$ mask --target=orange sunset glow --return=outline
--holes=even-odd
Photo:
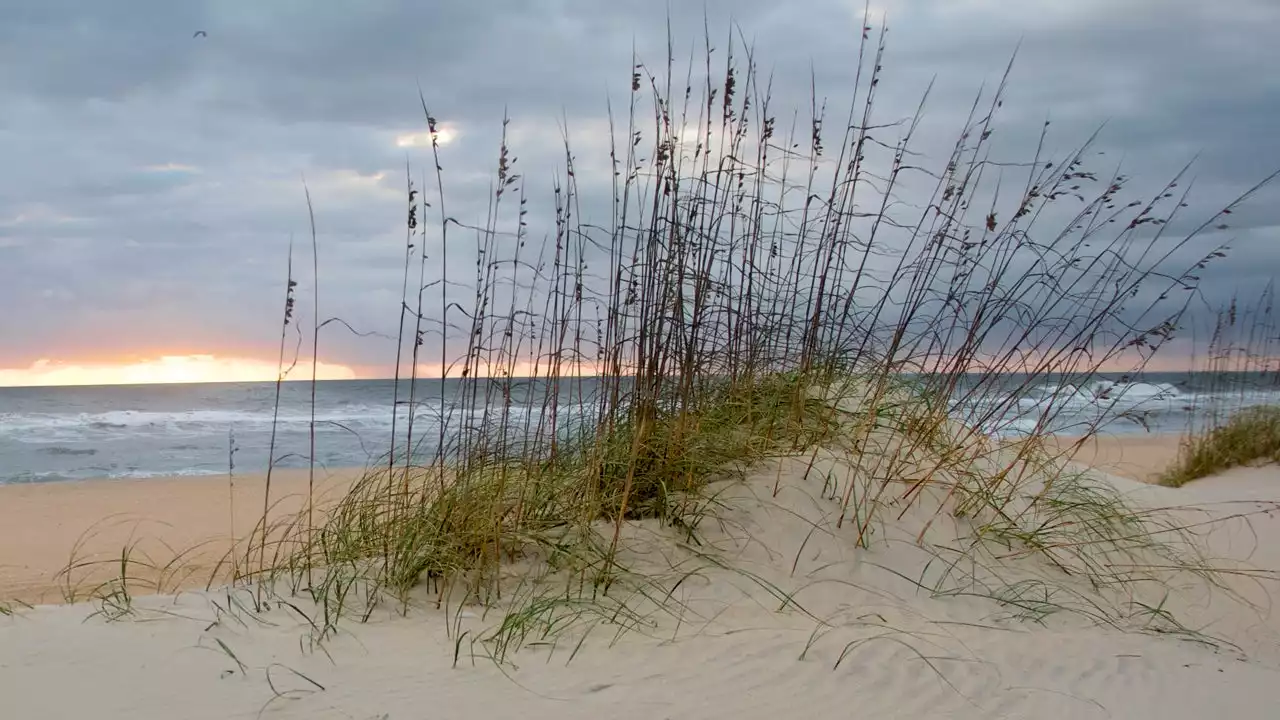
[[[194,353],[190,355],[170,355],[121,363],[99,362],[60,362],[41,360],[24,369],[0,369],[0,387],[158,384],[275,381],[279,371],[275,362],[255,359],[222,357]],[[353,379],[357,374],[349,367],[321,362],[317,367],[317,378],[324,380]],[[298,379],[304,374],[309,380],[311,369],[309,359],[304,369],[300,363],[290,379]]]
[[[30,387],[209,383],[232,382],[274,382],[277,378],[277,364],[273,361],[247,358],[221,357],[210,354],[187,354],[109,362],[68,362],[40,360],[25,368],[0,369],[0,387]],[[321,361],[316,367],[317,380],[341,380],[387,378],[392,376],[392,368],[359,371],[349,366]],[[514,377],[546,375],[549,370],[549,360],[539,363],[519,362],[491,373],[483,364],[471,369],[474,377],[485,377],[509,370]],[[594,375],[599,371],[594,365],[574,363],[566,360],[559,365],[558,372],[561,376]],[[289,380],[311,380],[311,359],[302,358],[285,378]],[[442,376],[440,365],[419,364],[418,378],[437,378]],[[449,366],[445,377],[462,378],[463,363],[459,362]],[[408,368],[402,368],[401,377],[408,377]]]

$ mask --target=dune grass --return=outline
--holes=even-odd
[[[1158,482],[1165,486],[1180,487],[1191,481],[1210,476],[1234,467],[1280,462],[1280,406],[1251,406],[1234,413],[1223,424],[1184,440],[1177,461],[1160,475]]]
[[[1233,467],[1280,461],[1280,406],[1262,404],[1280,385],[1280,357],[1275,350],[1280,337],[1274,305],[1274,284],[1270,282],[1255,296],[1234,296],[1214,314],[1204,359],[1196,365],[1208,382],[1198,393],[1205,398],[1189,409],[1190,421],[1184,433],[1177,460],[1157,478],[1160,484],[1175,488]]]
[[[504,131],[485,217],[470,225],[446,212],[448,161],[425,99],[433,188],[406,183],[407,215],[394,403],[409,414],[361,480],[335,505],[257,527],[220,568],[234,585],[253,584],[257,601],[303,593],[317,609],[307,619],[322,635],[391,601],[406,611],[418,600],[455,613],[465,603],[496,609],[501,619],[484,639],[450,624],[459,647],[480,641],[495,658],[587,622],[629,629],[649,628],[654,613],[679,613],[673,589],[702,567],[726,565],[699,547],[699,525],[718,514],[721,485],[779,458],[803,459],[812,473],[826,452],[842,463],[813,494],[831,498],[846,541],[871,553],[875,528],[915,508],[927,516],[915,539],[939,557],[940,576],[912,580],[938,595],[979,594],[1039,620],[1053,609],[1075,609],[1112,624],[1135,606],[1104,597],[1164,576],[1121,569],[1165,567],[1210,576],[1203,561],[1163,540],[1179,529],[1162,518],[1127,507],[1120,497],[1065,473],[1039,442],[1055,427],[1060,406],[1019,411],[1019,396],[1044,383],[1089,383],[1105,367],[1124,365],[1135,375],[1179,331],[1201,271],[1229,251],[1202,236],[1267,181],[1178,235],[1165,231],[1187,206],[1181,175],[1144,196],[1130,191],[1126,176],[1094,169],[1090,141],[1062,157],[1045,156],[1046,129],[1024,163],[991,160],[1008,71],[993,93],[977,97],[948,156],[930,170],[914,150],[926,103],[907,118],[880,118],[876,100],[886,45],[869,27],[857,49],[858,81],[847,92],[847,117],[828,118],[826,100],[815,95],[807,115],[776,111],[750,50],[731,38],[716,60],[681,68],[671,54],[655,70],[637,57],[626,104],[611,107],[608,157],[579,160],[567,134],[548,219],[536,220]],[[658,571],[628,562],[627,539],[642,526],[666,533],[704,564]],[[298,329],[291,256],[281,337]],[[474,239],[475,276],[461,278],[448,260]],[[962,522],[961,542],[935,543],[931,530],[943,517]],[[1030,419],[1025,440],[1009,446],[990,435]],[[437,352],[450,380],[422,377],[421,361]],[[754,578],[784,606],[795,606],[788,591]],[[1032,576],[1005,571],[1013,561],[1038,569]],[[1103,415],[1074,434],[1088,434],[1115,417]],[[577,184],[587,175],[608,178],[584,189]],[[312,332],[346,323],[313,323]]]
[[[324,569],[318,584],[308,588],[321,604],[361,586],[363,613],[382,592],[407,604],[411,591],[423,585],[434,588],[438,606],[451,597],[459,602],[494,603],[503,597],[503,566],[536,558],[547,572],[558,573],[583,586],[605,590],[628,571],[617,559],[619,538],[627,522],[653,520],[693,540],[698,525],[715,501],[709,485],[741,475],[767,458],[800,452],[824,443],[837,426],[829,401],[812,393],[796,374],[769,376],[751,384],[716,383],[695,406],[661,411],[642,419],[626,417],[605,432],[565,441],[554,455],[539,458],[478,456],[452,465],[378,467],[370,471],[328,512],[313,533],[304,533],[297,518],[268,530],[274,539],[257,545],[271,547],[277,560],[261,567],[268,577],[296,581],[315,567]]]

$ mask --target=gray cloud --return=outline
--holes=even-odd
[[[571,0],[482,4],[372,0],[314,3],[5,0],[0,15],[0,158],[0,307],[22,309],[0,314],[0,367],[23,367],[42,357],[77,359],[154,348],[272,356],[287,244],[294,237],[299,267],[309,268],[309,233],[302,178],[313,195],[321,245],[322,315],[340,315],[359,328],[394,333],[403,256],[405,161],[412,157],[415,176],[431,167],[423,148],[403,147],[396,140],[425,128],[417,91],[458,136],[444,151],[449,212],[467,224],[483,221],[504,109],[531,201],[532,245],[553,228],[550,178],[561,153],[558,123],[567,121],[580,164],[587,216],[607,217],[606,189],[583,181],[607,178],[606,102],[625,103],[633,49],[655,71],[665,63],[667,17],[661,3]],[[1144,193],[1155,190],[1197,152],[1195,209],[1212,211],[1280,164],[1280,136],[1270,130],[1280,109],[1280,53],[1269,34],[1280,24],[1280,6],[1267,0],[1091,2],[946,1],[873,3],[889,13],[889,44],[879,102],[881,120],[909,115],[930,80],[935,80],[918,147],[939,168],[981,84],[994,85],[1016,45],[1021,44],[997,135],[1000,158],[1028,160],[1046,116],[1053,120],[1051,146],[1061,151],[1081,141],[1103,121],[1098,171],[1120,162]],[[671,23],[679,84],[691,52],[699,59],[705,9],[719,65],[734,31],[752,42],[762,78],[773,75],[773,107],[783,128],[797,111],[803,137],[812,78],[829,101],[829,128],[842,123],[855,76],[862,6],[834,0],[777,1],[672,3]],[[1215,269],[1224,293],[1280,274],[1280,221],[1274,188],[1239,213],[1225,234],[1237,250]],[[326,361],[366,366],[385,363],[393,347],[336,333],[326,337]],[[474,273],[474,237],[454,230],[450,266]],[[438,231],[428,234],[428,258],[438,263]]]

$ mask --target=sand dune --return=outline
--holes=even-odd
[[[226,594],[141,598],[132,617],[109,623],[90,604],[40,607],[0,619],[0,692],[8,718],[93,716],[105,720],[146,717],[395,719],[458,715],[541,718],[953,717],[958,718],[1271,718],[1280,695],[1280,619],[1265,604],[1280,586],[1253,571],[1280,569],[1280,469],[1240,469],[1174,491],[1100,473],[1097,477],[1146,507],[1197,506],[1174,512],[1205,529],[1204,545],[1215,561],[1255,570],[1226,576],[1234,597],[1184,577],[1175,597],[1142,587],[1122,601],[1175,610],[1192,634],[1155,633],[1106,627],[1082,613],[1062,612],[1036,622],[1008,618],[1010,608],[985,597],[934,597],[919,586],[937,579],[947,543],[958,539],[954,519],[929,523],[925,503],[903,504],[875,525],[868,549],[856,549],[854,526],[837,527],[831,483],[843,471],[838,457],[823,455],[806,476],[809,458],[781,460],[757,469],[745,482],[724,488],[720,518],[704,528],[703,545],[690,548],[668,530],[638,523],[627,532],[625,560],[637,569],[684,579],[672,595],[678,614],[637,600],[648,623],[621,635],[616,624],[595,624],[579,648],[571,633],[553,647],[528,646],[499,668],[472,641],[500,620],[473,608],[453,624],[427,603],[402,617],[385,607],[364,625],[349,624],[318,647],[306,621],[282,606],[257,615],[228,608]],[[1006,572],[1031,579],[1050,571],[1043,564],[1011,559]],[[923,532],[935,546],[928,550],[914,541]],[[38,503],[29,490],[27,515]]]

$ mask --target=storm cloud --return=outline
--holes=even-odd
[[[286,252],[292,237],[306,266],[311,238],[303,181],[314,203],[320,250],[323,316],[339,316],[363,331],[395,334],[404,249],[406,162],[416,176],[431,166],[419,93],[453,137],[442,149],[450,213],[466,224],[483,222],[505,112],[539,240],[552,223],[551,180],[566,130],[584,167],[608,163],[608,104],[626,101],[634,54],[651,67],[665,65],[669,27],[678,68],[700,52],[705,26],[721,61],[729,43],[749,42],[762,77],[771,75],[775,113],[807,122],[812,84],[839,118],[853,87],[864,4],[823,0],[670,3],[570,0],[477,3],[345,0],[329,2],[2,0],[0,12],[0,368],[24,368],[42,358],[71,361],[168,351],[270,358],[276,346]],[[881,0],[869,6],[876,25],[886,18],[890,34],[877,116],[893,120],[910,114],[933,82],[917,149],[939,168],[979,89],[994,86],[1016,49],[1017,57],[999,127],[1003,160],[1029,160],[1046,118],[1052,121],[1051,147],[1062,152],[1106,124],[1094,148],[1151,192],[1195,157],[1194,209],[1210,213],[1280,166],[1280,47],[1274,41],[1280,6],[1270,0],[1127,0],[1041,0],[1013,3],[990,0]],[[1211,303],[1280,275],[1280,193],[1273,187],[1254,198],[1219,239],[1235,249],[1204,278],[1205,298]],[[338,332],[325,336],[323,360],[385,374],[395,344]],[[475,259],[461,241],[451,260],[464,273]],[[598,203],[583,208],[589,220],[611,211]]]

